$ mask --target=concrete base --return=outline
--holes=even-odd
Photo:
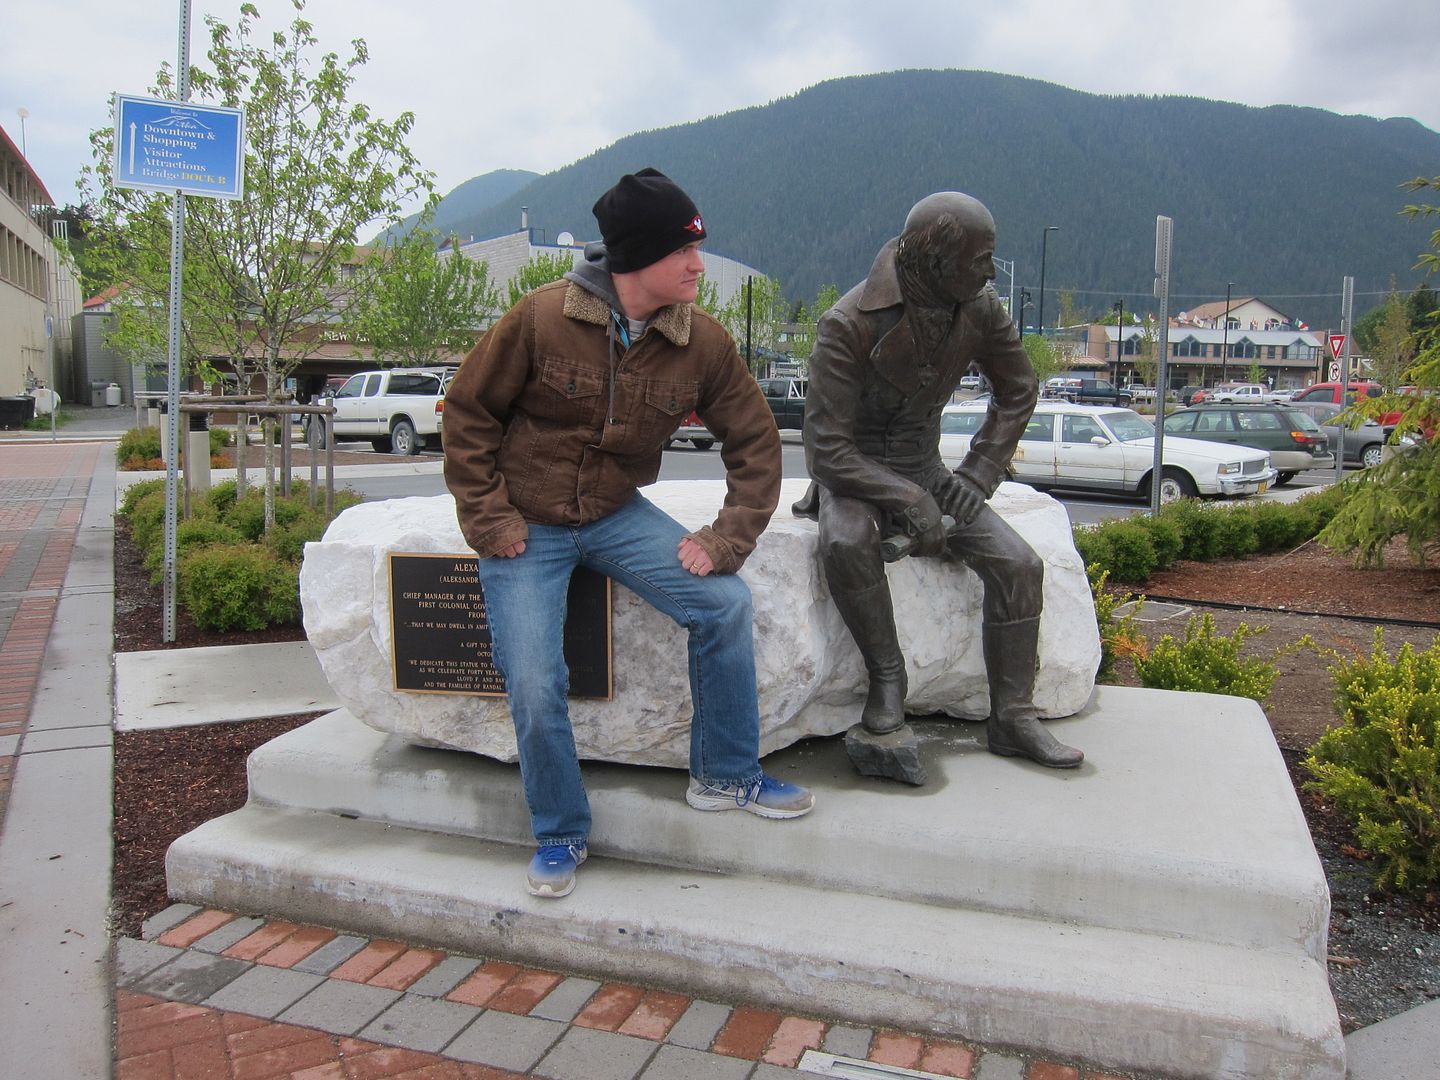
[[[1087,748],[1085,764],[1065,773],[987,754],[980,725],[946,720],[912,722],[932,777],[923,789],[856,776],[839,737],[802,743],[766,758],[767,771],[816,789],[816,812],[795,822],[768,822],[743,813],[701,815],[683,804],[684,772],[631,766],[585,764],[596,826],[577,890],[561,902],[530,898],[522,882],[531,844],[517,768],[476,756],[408,746],[337,712],[275,740],[252,755],[250,804],[177,840],[166,861],[174,898],[421,942],[880,1026],[894,1026],[1178,1077],[1325,1078],[1344,1076],[1344,1047],[1324,968],[1329,892],[1284,767],[1259,707],[1242,699],[1103,687],[1080,716],[1051,724],[1057,736]]]

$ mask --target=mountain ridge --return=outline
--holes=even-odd
[[[1038,296],[1043,230],[1057,224],[1046,245],[1046,315],[1058,312],[1057,292],[1070,289],[1082,310],[1104,311],[1118,298],[1130,309],[1155,309],[1152,292],[1155,215],[1173,217],[1172,310],[1232,294],[1260,295],[1314,326],[1338,325],[1341,278],[1356,277],[1356,316],[1383,297],[1393,273],[1405,288],[1422,278],[1413,267],[1429,231],[1398,216],[1407,199],[1401,182],[1437,171],[1440,135],[1409,118],[1374,119],[1294,105],[1250,106],[1189,96],[1093,94],[1023,77],[964,70],[914,70],[832,79],[775,101],[666,128],[637,132],[505,194],[446,231],[483,238],[515,230],[522,206],[544,240],[567,230],[582,239],[597,234],[589,206],[620,174],[653,164],[684,185],[705,214],[710,247],[779,278],[789,297],[808,300],[825,283],[844,290],[865,274],[878,247],[898,230],[910,205],[933,190],[966,190],[987,204],[997,220],[997,256],[1018,262],[1016,282]]]

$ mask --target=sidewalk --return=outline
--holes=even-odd
[[[0,440],[0,1029],[6,1033],[6,1071],[29,1080],[162,1077],[435,1077],[651,1080],[778,1080],[799,1075],[968,1077],[974,1080],[1118,1080],[1112,1073],[1032,1057],[1014,1049],[829,1023],[823,999],[803,1017],[528,967],[253,916],[177,905],[149,920],[140,939],[108,940],[112,753],[111,548],[115,479],[110,442],[50,441],[47,436]],[[1438,1059],[1413,1035],[1388,1041],[1369,1033],[1365,1076],[1412,1077],[1405,1061]],[[823,1071],[829,1054],[854,1062]],[[1402,1046],[1407,1057],[1386,1057],[1388,1046]]]

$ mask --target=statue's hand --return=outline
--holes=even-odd
[[[979,513],[988,500],[987,494],[976,482],[963,473],[958,471],[947,477],[942,486],[942,490],[936,493],[937,502],[942,512],[952,518],[959,525],[969,524]]]
[[[946,547],[946,536],[941,515],[941,509],[932,494],[926,493],[917,503],[907,508],[905,514],[907,532],[915,538],[915,547],[910,554],[922,556],[937,556],[943,553]]]

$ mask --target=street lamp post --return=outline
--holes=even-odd
[[[1231,299],[1231,294],[1234,284],[1233,282],[1228,282],[1227,287],[1222,336],[1222,374],[1221,383],[1227,381],[1228,369],[1228,323]]]
[[[1030,291],[1023,287],[1019,292],[1018,301],[1018,316],[1016,323],[1019,334],[1023,339],[1025,326],[1024,319],[1025,309],[1032,297]]]
[[[22,106],[16,110],[18,116],[21,124],[22,146],[22,157],[28,158],[28,150],[26,140],[26,131],[25,124],[26,120],[30,114],[28,109]]]
[[[1039,291],[1039,299],[1037,325],[1039,331],[1043,336],[1044,332],[1045,277],[1048,236],[1049,231],[1058,231],[1060,227],[1056,226],[1046,226],[1042,234],[1042,258]]]
[[[1123,300],[1118,300],[1111,306],[1116,315],[1117,335],[1114,383],[1117,387],[1120,382],[1120,372],[1123,347]]]

